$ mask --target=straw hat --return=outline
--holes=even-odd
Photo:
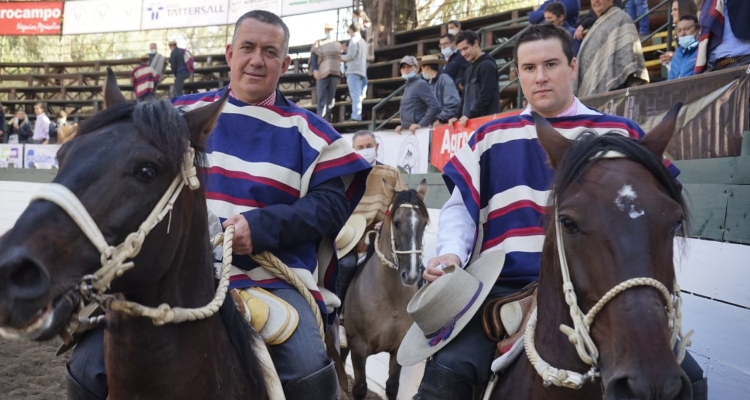
[[[437,55],[426,55],[421,58],[420,63],[423,65],[443,65],[447,63],[447,61]]]
[[[407,306],[407,311],[415,322],[405,336],[399,348],[397,356],[398,363],[403,366],[414,365],[426,359],[444,347],[459,334],[479,309],[492,288],[499,275],[504,263],[505,254],[501,252],[494,252],[489,256],[481,257],[465,269],[459,267],[451,266],[444,268],[446,274],[421,288],[414,296]]]
[[[333,24],[332,26],[329,22],[325,22],[324,25],[324,30],[326,31],[330,31],[334,29]]]
[[[336,237],[335,242],[337,253],[339,259],[350,252],[356,245],[364,234],[367,224],[365,218],[358,214],[352,214]]]

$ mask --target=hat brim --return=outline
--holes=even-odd
[[[358,244],[365,232],[367,225],[366,219],[362,216],[358,214],[352,214],[345,224],[352,227],[355,232],[355,236],[351,242],[341,249],[337,249],[337,255],[338,259],[340,259],[351,251]]]
[[[416,364],[426,359],[449,344],[463,330],[483,304],[498,278],[505,261],[505,254],[500,251],[485,254],[467,267],[466,271],[483,283],[477,299],[467,312],[456,321],[450,337],[432,346],[418,325],[414,322],[407,332],[402,341],[397,354],[397,360],[400,365],[407,366]],[[412,300],[419,298],[430,284],[426,284],[414,296]]]

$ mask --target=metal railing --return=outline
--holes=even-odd
[[[371,122],[370,127],[372,131],[375,131],[383,127],[383,126],[394,118],[401,112],[399,111],[397,112],[382,123],[376,128],[375,126],[376,122],[376,113],[378,109],[379,109],[394,97],[404,91],[406,87],[406,83],[405,83],[397,89],[379,102],[371,109]]]
[[[633,21],[637,26],[642,19],[652,15],[662,7],[666,5],[667,18],[667,22],[645,37],[641,38],[641,44],[653,38],[657,34],[665,30],[667,31],[667,52],[672,51],[672,46],[673,40],[672,33],[673,33],[671,28],[674,21],[672,20],[671,11],[671,5],[674,0],[664,0],[650,9],[644,14],[638,17]],[[628,2],[634,0],[625,0],[622,5],[623,10]]]

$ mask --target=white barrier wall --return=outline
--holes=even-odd
[[[41,183],[37,183],[10,181],[0,181],[0,235],[10,229],[21,214],[28,204],[32,195],[40,189],[45,184]]]

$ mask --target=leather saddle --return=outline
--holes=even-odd
[[[518,292],[511,295],[489,301],[484,308],[482,321],[484,333],[492,340],[497,342],[495,354],[495,359],[504,354],[523,336],[526,326],[531,315],[536,306],[536,297],[537,283],[533,282]]]

